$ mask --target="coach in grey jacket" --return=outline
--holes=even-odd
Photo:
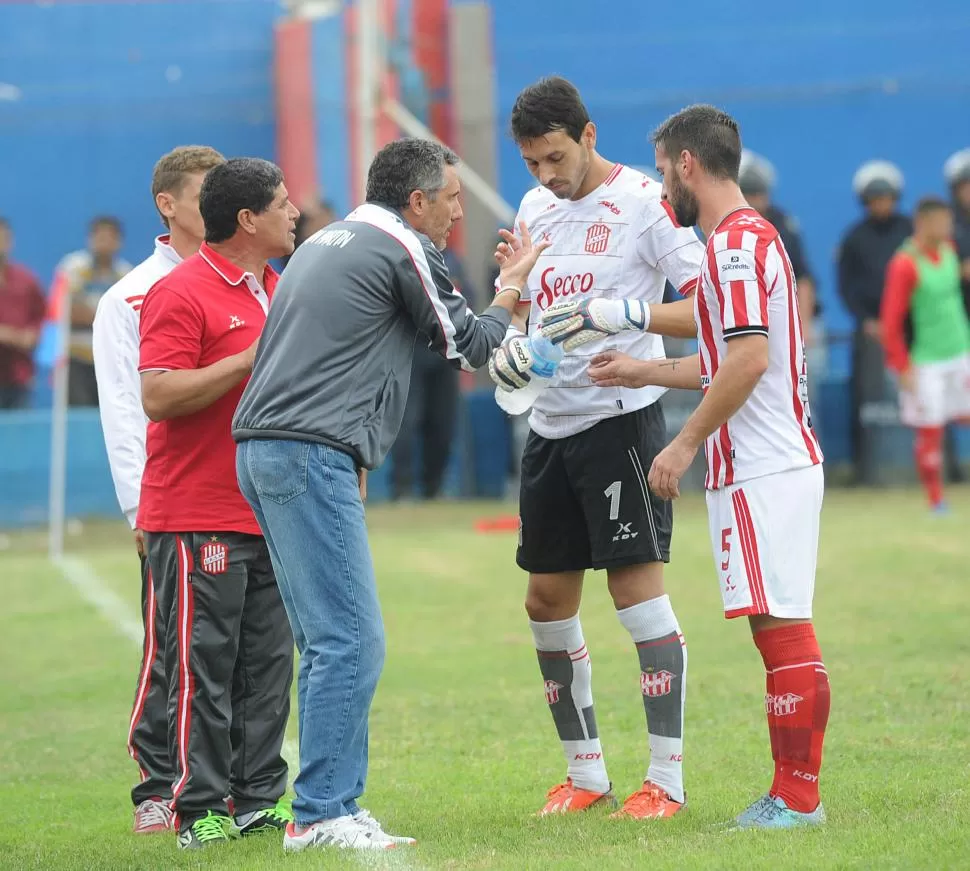
[[[369,710],[384,659],[384,635],[364,517],[366,470],[379,466],[397,435],[406,402],[414,342],[418,337],[459,367],[482,367],[503,339],[522,286],[544,245],[534,247],[523,227],[521,239],[503,231],[501,288],[485,313],[476,318],[451,283],[441,254],[451,229],[461,217],[456,154],[432,142],[404,138],[381,149],[368,171],[366,203],[309,238],[294,254],[276,289],[251,376],[233,421],[240,487],[253,507],[268,544],[301,659],[298,683],[301,771],[294,784],[296,823],[285,833],[285,850],[327,845],[383,849],[412,839],[391,837],[357,802],[366,780]]]

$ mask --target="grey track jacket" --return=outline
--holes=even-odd
[[[292,256],[274,293],[256,355],[253,372],[233,419],[233,439],[276,438],[322,442],[348,452],[363,468],[379,467],[398,434],[407,398],[415,338],[420,330],[430,341],[430,346],[458,366],[470,370],[483,366],[504,337],[511,315],[495,306],[476,318],[451,283],[441,254],[427,237],[412,230],[396,210],[369,202],[356,209],[344,220],[328,226],[303,243]]]

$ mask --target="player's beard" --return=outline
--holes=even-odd
[[[673,169],[667,181],[667,198],[678,224],[683,227],[692,227],[697,224],[699,217],[699,204],[697,198],[681,181],[675,169]]]

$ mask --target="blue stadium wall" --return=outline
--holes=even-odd
[[[647,134],[663,117],[693,101],[716,102],[739,117],[746,144],[770,158],[780,173],[776,199],[799,218],[817,272],[829,330],[843,333],[850,325],[834,293],[833,262],[839,234],[859,213],[850,190],[851,173],[867,158],[894,159],[907,174],[905,208],[924,192],[944,192],[940,169],[947,154],[970,143],[970,6],[951,0],[915,7],[900,0],[735,5],[699,0],[689,7],[690,18],[640,0],[616,0],[591,17],[588,0],[561,0],[554,6],[492,0],[499,118],[504,125],[518,89],[540,76],[558,71],[579,83],[599,128],[602,153],[632,165],[651,165]],[[117,214],[127,227],[124,256],[137,262],[160,227],[146,190],[150,169],[159,154],[180,143],[207,142],[225,153],[277,157],[273,72],[274,24],[281,13],[277,0],[171,0],[167,2],[0,2],[0,158],[0,212],[14,220],[18,256],[48,281],[59,256],[84,244],[86,221],[96,213]],[[50,417],[40,409],[0,419],[0,526],[44,520]],[[463,437],[449,476],[451,493],[500,495],[508,456],[507,428],[488,397],[478,395],[463,409]],[[72,415],[68,504],[71,513],[116,513],[97,416],[80,410]],[[844,384],[848,356],[837,348],[820,410],[827,454],[837,460],[846,456],[847,419]],[[512,144],[500,129],[501,190],[514,203],[531,183]],[[386,493],[386,474],[380,474],[371,489],[376,499]]]
[[[654,165],[648,134],[665,117],[692,102],[710,102],[725,108],[740,120],[744,144],[772,160],[779,174],[775,200],[799,219],[818,278],[827,327],[838,334],[852,328],[835,292],[834,261],[840,234],[861,212],[851,192],[851,178],[858,165],[873,157],[893,160],[906,176],[905,209],[924,193],[945,193],[941,164],[953,151],[970,145],[970,5],[963,0],[941,0],[916,6],[907,0],[817,0],[811,3],[725,3],[720,0],[699,0],[682,7],[631,0],[614,0],[593,15],[588,0],[560,0],[554,5],[492,0],[500,119],[507,120],[518,89],[541,76],[556,72],[578,83],[598,128],[599,148],[609,158],[633,165]],[[501,132],[500,158],[502,194],[515,203],[531,181],[512,142]],[[849,360],[844,346],[833,355],[832,375],[844,378]]]
[[[0,90],[0,213],[14,221],[17,258],[31,266],[46,284],[60,255],[84,246],[87,222],[94,214],[117,214],[126,227],[123,255],[134,262],[143,259],[160,226],[150,198],[150,172],[159,155],[181,143],[210,144],[225,153],[275,157],[275,121],[272,94],[273,24],[280,12],[276,0],[202,0],[198,2],[12,2],[0,3],[0,82],[17,87],[19,93]]]

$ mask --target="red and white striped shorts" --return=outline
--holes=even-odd
[[[821,464],[747,480],[743,483],[707,492],[710,534],[726,618],[767,614],[781,618],[811,618],[817,560],[820,515],[824,489],[824,475]]]

